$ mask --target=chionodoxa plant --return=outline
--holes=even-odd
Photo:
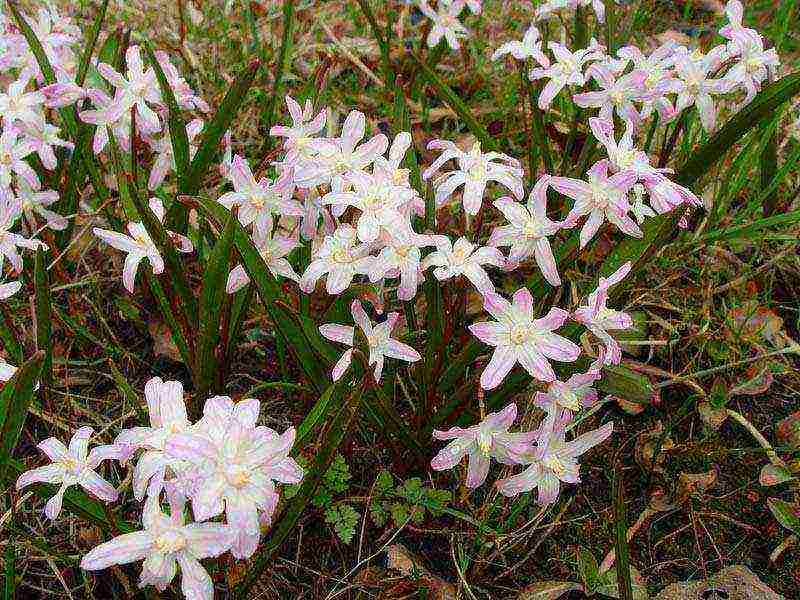
[[[284,99],[290,123],[267,123],[275,153],[249,157],[234,152],[229,127],[261,67],[257,60],[243,68],[214,113],[166,55],[143,38],[118,31],[102,37],[105,2],[91,27],[81,27],[49,7],[25,16],[12,1],[1,21],[0,253],[11,264],[0,294],[6,300],[28,282],[34,290],[38,351],[19,369],[3,363],[1,469],[18,474],[17,489],[38,483],[50,520],[66,508],[120,534],[91,549],[79,562],[89,572],[142,560],[140,585],[165,589],[178,573],[185,598],[212,599],[215,585],[200,561],[230,552],[236,559],[253,559],[238,592],[243,596],[296,523],[352,423],[368,415],[376,433],[404,446],[419,472],[455,469],[473,494],[530,495],[542,506],[556,502],[562,487],[580,483],[580,457],[612,435],[612,422],[586,429],[599,405],[598,390],[647,399],[647,382],[624,367],[617,333],[634,327],[621,293],[653,250],[704,209],[698,197],[701,177],[732,144],[799,90],[796,75],[774,80],[779,59],[756,31],[742,26],[742,4],[730,0],[720,44],[704,50],[669,42],[651,52],[623,43],[614,24],[621,8],[597,1],[548,2],[537,9],[522,41],[508,41],[493,52],[492,60],[520,63],[523,93],[533,100],[527,164],[501,151],[506,140],[491,137],[435,69],[437,59],[470,33],[458,19],[481,10],[481,0],[440,0],[435,8],[420,0],[429,53],[419,44],[393,50],[367,2],[359,2],[381,48],[383,68],[390,75],[398,54],[415,66],[413,81],[386,85],[395,107],[393,136],[368,132],[365,114],[352,109],[339,127],[325,108],[272,93],[273,110]],[[150,288],[192,378],[194,397],[205,400],[201,416],[185,404],[182,382],[150,378],[143,393],[150,421],[120,430],[112,444],[89,448],[93,428],[79,427],[67,445],[49,437],[37,446],[50,462],[27,471],[10,458],[34,395],[46,393],[52,377],[49,282],[44,253],[61,254],[70,243],[78,213],[100,221],[92,231],[108,254],[125,253],[121,282],[131,295]],[[302,423],[281,433],[259,424],[260,401],[220,396],[237,336],[256,296],[318,399]],[[443,138],[426,142],[437,158],[423,167],[408,125],[406,95],[424,84],[449,105],[476,140],[468,148]],[[133,497],[142,503],[141,524],[122,521],[101,504],[118,500],[117,488],[97,472],[104,460],[132,464]],[[578,277],[570,286],[583,294],[562,294],[565,273],[580,273],[579,250],[588,246],[604,227],[616,243],[604,264],[589,271],[594,290]],[[559,148],[545,132],[554,107],[575,117],[569,139]],[[200,288],[194,291],[183,264],[202,243]],[[294,458],[318,429],[317,452],[305,473]],[[680,156],[676,147],[698,121],[697,148]],[[6,353],[23,363],[22,350],[5,328]],[[279,510],[281,485],[301,484],[291,500]],[[467,309],[468,298],[480,295],[485,317]],[[567,31],[556,17],[577,12],[575,27]],[[36,251],[35,264],[27,270],[19,249]],[[734,115],[718,129],[720,110]],[[587,36],[590,22],[604,42]],[[441,475],[433,480],[450,487],[454,480]],[[664,139],[660,154],[651,151],[655,140]]]

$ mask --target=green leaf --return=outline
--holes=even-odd
[[[16,557],[15,544],[8,536],[4,556],[4,572],[3,595],[3,600],[14,600],[16,587]]]
[[[333,526],[337,535],[344,544],[349,545],[352,541],[355,535],[356,529],[360,516],[349,504],[338,504],[325,511],[325,522]]]
[[[236,219],[234,223],[234,242],[245,269],[251,281],[251,285],[255,286],[275,328],[295,357],[311,385],[320,393],[327,389],[329,378],[326,367],[314,351],[314,347],[327,347],[332,356],[336,351],[323,339],[317,330],[304,329],[297,315],[290,311],[281,301],[285,296],[281,288],[252,242],[249,235]],[[228,212],[222,205],[207,199],[198,199],[199,205],[207,217],[218,224],[224,222],[228,216]],[[315,336],[313,343],[308,336]]]
[[[51,306],[49,276],[46,268],[45,249],[39,248],[36,252],[34,270],[35,307],[36,327],[36,342],[37,350],[44,351],[45,354],[39,377],[40,383],[43,393],[47,394],[47,387],[50,383],[52,364]]]
[[[196,370],[199,375],[198,388],[200,397],[204,397],[211,387],[216,367],[215,349],[219,341],[223,307],[228,300],[226,290],[226,279],[229,272],[230,259],[233,241],[235,215],[231,213],[220,238],[215,244],[206,264],[201,289],[199,311],[199,339],[197,355],[198,364]]]
[[[750,103],[737,113],[687,160],[677,171],[675,180],[682,185],[689,187],[695,186],[704,175],[749,131],[758,126],[768,116],[800,91],[800,73],[795,73],[784,77],[776,82],[765,86]],[[674,231],[679,215],[677,210],[672,213],[658,216],[648,220],[643,227],[644,237],[640,239],[627,237],[613,248],[601,267],[601,274],[607,276],[615,271],[626,262],[631,261],[636,269],[658,248],[668,241]],[[610,291],[612,295],[618,297],[624,286],[617,286]]]
[[[272,530],[270,535],[251,559],[244,579],[234,592],[233,597],[242,600],[248,597],[248,593],[266,568],[274,555],[292,531],[312,498],[334,458],[336,451],[350,428],[358,413],[363,392],[363,383],[359,383],[342,406],[330,425],[317,452],[314,467],[306,473],[301,486],[284,513]]]
[[[800,535],[800,507],[796,504],[791,503],[775,498],[769,498],[767,501],[769,508],[773,515],[780,524],[788,530],[796,534]]]
[[[595,558],[591,552],[584,547],[577,548],[578,572],[586,590],[593,591],[599,582],[599,567]]]
[[[199,190],[204,176],[215,158],[219,144],[233,121],[252,84],[260,65],[259,60],[253,60],[243,70],[231,86],[213,117],[204,127],[200,144],[191,164],[185,194],[190,195],[196,195]]]
[[[599,584],[595,590],[596,593],[613,598],[624,598],[620,594],[616,567],[612,568],[600,577]],[[635,567],[631,566],[630,569],[632,586],[631,591],[633,600],[649,600],[649,596],[644,578]]]
[[[148,60],[153,68],[157,78],[162,97],[168,108],[168,122],[174,161],[178,182],[178,193],[188,193],[189,160],[190,154],[188,136],[186,130],[186,125],[171,87],[154,53],[151,43],[147,41],[144,45]]]
[[[624,498],[624,486],[621,475],[622,471],[621,465],[615,463],[613,471],[612,489],[614,516],[615,550],[616,556],[616,579],[619,595],[622,600],[634,600],[628,540],[627,539],[627,527]]]
[[[274,123],[274,116],[277,105],[282,98],[285,87],[283,81],[291,60],[291,55],[293,43],[295,6],[297,0],[283,0],[283,32],[280,47],[277,58],[277,67],[275,71],[273,88],[261,118],[264,132],[268,132]],[[273,140],[272,136],[266,135],[264,142],[264,148],[268,148]]]
[[[7,464],[16,445],[27,417],[27,413],[34,397],[34,389],[39,379],[45,357],[45,352],[40,350],[18,369],[12,378],[5,383],[0,394],[0,481],[3,480]]]
[[[480,143],[484,152],[492,150],[496,150],[496,143],[492,137],[488,132],[477,120],[466,105],[459,97],[431,68],[427,63],[422,61],[412,52],[410,55],[422,73],[435,90],[440,99],[450,106]]]
[[[102,4],[92,24],[92,27],[88,30],[86,40],[78,67],[75,79],[75,83],[79,86],[83,86],[87,74],[91,59],[107,9],[109,0],[103,0]]]
[[[346,391],[345,387],[334,383],[327,388],[315,403],[311,410],[305,417],[298,427],[296,433],[295,444],[295,448],[300,449],[304,447],[306,440],[318,423],[322,422],[331,407],[332,401],[341,399],[344,395]]]

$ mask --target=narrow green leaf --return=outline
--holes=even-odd
[[[91,27],[88,31],[86,41],[83,46],[83,50],[75,78],[75,83],[79,86],[83,86],[87,74],[91,59],[100,31],[103,21],[105,17],[109,0],[103,0],[101,5]]]
[[[4,384],[0,397],[0,481],[4,478],[7,463],[22,431],[28,410],[33,400],[35,387],[40,375],[46,352],[40,350],[18,369],[12,378]]]
[[[613,472],[612,487],[614,518],[616,572],[619,596],[620,600],[634,600],[633,593],[629,548],[627,537],[627,527],[621,464],[616,464]]]
[[[260,65],[259,60],[254,60],[242,71],[228,91],[218,109],[210,121],[204,126],[201,142],[191,164],[186,189],[186,195],[196,195],[201,187],[202,180],[215,157],[220,142],[234,120],[243,101],[252,84]]]
[[[8,539],[4,554],[4,573],[3,596],[3,600],[14,600],[16,587],[16,558],[15,545],[11,539]]]
[[[306,473],[298,492],[294,497],[262,546],[251,559],[243,582],[236,589],[232,597],[242,600],[247,597],[248,592],[256,582],[282,544],[293,530],[312,498],[334,458],[336,452],[355,419],[359,409],[364,391],[363,381],[351,393],[345,404],[343,404],[324,436],[320,449],[316,453],[316,459],[313,467]],[[345,388],[349,386],[352,380],[345,378],[337,384]]]
[[[51,303],[49,277],[46,268],[46,250],[39,248],[36,252],[34,270],[35,305],[36,327],[36,342],[37,350],[46,352],[45,353],[39,377],[42,392],[47,395],[50,383],[52,363],[51,314]]]
[[[297,0],[283,0],[283,31],[280,49],[279,49],[272,92],[261,117],[263,129],[267,134],[274,123],[274,116],[276,108],[282,98],[285,89],[284,78],[289,66],[293,44],[295,4]],[[274,139],[266,134],[263,149],[267,149]]]
[[[773,515],[780,524],[788,530],[796,534],[800,535],[800,507],[796,504],[792,504],[776,498],[769,498],[767,501],[769,508]]]
[[[168,108],[168,123],[175,167],[178,181],[178,193],[188,193],[189,162],[190,157],[188,136],[186,130],[186,125],[171,87],[156,57],[150,42],[148,41],[144,45],[148,60],[153,68],[157,78],[162,97],[165,101]]]
[[[317,424],[321,423],[333,404],[337,404],[346,391],[346,387],[335,383],[329,386],[322,394],[309,412],[297,428],[295,442],[295,449],[298,451],[305,447],[306,440],[313,431]]]
[[[768,190],[778,170],[777,163],[777,128],[771,128],[769,122],[765,122],[763,128],[764,132],[767,137],[759,160],[760,166],[760,182],[762,190]],[[778,197],[777,190],[774,189],[765,196],[763,203],[763,217],[769,217],[774,214]]]
[[[234,243],[251,282],[255,286],[276,330],[295,357],[311,385],[321,394],[328,386],[329,377],[324,363],[313,350],[315,346],[320,347],[328,346],[325,355],[334,356],[335,350],[321,336],[316,329],[305,331],[298,316],[289,310],[282,302],[284,295],[281,287],[270,272],[264,260],[253,244],[248,233],[240,224],[238,220],[234,220]],[[228,219],[228,212],[222,205],[207,199],[198,199],[199,205],[206,217],[211,219],[218,225]],[[309,338],[309,334],[315,336],[314,343]]]
[[[378,44],[380,50],[383,70],[384,81],[387,87],[391,87],[391,75],[392,69],[390,59],[390,50],[388,41],[384,36],[372,10],[369,4],[369,0],[356,0],[359,5],[367,20],[374,38]]]
[[[412,52],[410,55],[425,77],[435,90],[440,99],[450,106],[480,143],[484,152],[496,150],[496,143],[492,137],[488,132],[477,120],[466,105],[459,97],[431,68],[427,63],[422,61]]]
[[[787,227],[796,223],[800,222],[800,209],[787,213],[775,215],[739,225],[715,231],[699,238],[698,242],[706,243],[734,239],[754,239],[762,235],[763,230],[776,226]]]
[[[229,270],[230,258],[233,241],[235,215],[231,213],[220,238],[215,245],[207,261],[201,289],[199,313],[199,338],[197,356],[198,392],[201,397],[205,397],[212,386],[216,365],[215,349],[219,341],[221,319],[226,298],[226,280]]]
[[[764,118],[776,110],[800,91],[800,72],[783,77],[778,81],[764,87],[750,103],[737,113],[687,160],[677,171],[675,178],[679,184],[690,187],[695,186],[698,182],[747,132],[760,124]],[[601,273],[606,276],[612,273],[627,261],[634,262],[634,270],[671,237],[678,219],[677,210],[672,213],[658,216],[648,220],[643,227],[644,237],[640,239],[627,237],[613,248],[601,267]],[[624,286],[618,286],[612,290],[612,294],[618,295]]]

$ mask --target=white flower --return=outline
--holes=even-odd
[[[288,166],[293,166],[300,158],[307,159],[312,155],[308,142],[325,127],[326,113],[325,109],[320,110],[318,114],[314,116],[311,100],[306,100],[304,109],[291,97],[287,95],[285,99],[292,121],[292,126],[274,125],[270,130],[270,136],[284,138],[284,148],[286,154],[282,162]]]
[[[354,321],[361,330],[367,341],[369,352],[368,365],[375,365],[374,372],[375,381],[379,382],[381,378],[385,357],[393,358],[409,362],[414,362],[421,359],[420,353],[409,346],[391,338],[391,333],[399,317],[398,313],[393,312],[388,314],[385,321],[374,326],[366,314],[359,300],[354,300],[351,306],[351,313]],[[326,324],[319,327],[319,331],[325,338],[351,347],[342,356],[333,368],[332,375],[333,381],[337,381],[344,373],[351,364],[355,332],[354,327],[335,324]]]
[[[419,0],[418,5],[423,14],[432,21],[432,26],[427,37],[427,44],[430,49],[437,46],[444,36],[451,50],[457,50],[461,47],[459,40],[469,36],[469,30],[464,27],[458,19],[464,4],[460,2],[438,2],[436,12],[432,9],[426,0]]]
[[[516,264],[533,255],[544,277],[551,285],[559,286],[561,282],[548,237],[556,233],[563,225],[549,219],[546,212],[547,194],[550,177],[545,175],[536,182],[528,201],[527,206],[508,197],[499,198],[494,204],[503,214],[510,225],[498,226],[493,230],[487,243],[490,246],[510,246],[509,263]]]
[[[409,301],[416,295],[419,284],[421,269],[421,246],[433,245],[433,240],[427,236],[418,235],[411,232],[410,234],[406,233],[394,234],[388,237],[386,244],[375,259],[370,274],[370,279],[373,283],[387,277],[400,277],[400,283],[397,290],[397,296],[400,301]]]
[[[495,389],[516,364],[520,363],[531,376],[541,381],[550,382],[556,379],[555,374],[547,359],[569,362],[575,361],[581,353],[580,348],[570,340],[554,333],[567,319],[569,315],[567,311],[554,307],[542,318],[533,319],[533,299],[527,288],[521,288],[514,294],[512,304],[497,294],[489,293],[484,296],[484,309],[495,318],[497,322],[481,322],[470,325],[469,330],[484,343],[495,347],[492,357],[481,375],[480,382],[482,389]]]
[[[151,134],[161,130],[161,122],[156,112],[148,104],[162,105],[160,90],[154,70],[149,67],[145,69],[142,59],[139,46],[133,45],[126,50],[125,61],[127,69],[125,77],[107,63],[99,63],[97,68],[100,73],[116,90],[114,101],[110,108],[112,114],[118,118],[125,113],[129,113],[132,107],[136,107],[137,125],[143,133]]]
[[[94,471],[102,460],[109,458],[113,451],[109,455],[110,446],[99,446],[88,453],[88,442],[94,431],[91,427],[80,427],[73,436],[67,449],[57,438],[48,438],[36,446],[51,460],[51,464],[24,472],[17,480],[16,486],[18,490],[35,483],[48,483],[61,485],[55,495],[46,503],[45,513],[48,518],[55,519],[61,511],[63,496],[68,487],[78,485],[101,500],[108,502],[116,500],[118,494],[115,488]]]
[[[121,535],[92,549],[81,559],[81,568],[91,571],[104,569],[110,566],[144,560],[139,584],[140,588],[151,584],[163,592],[175,577],[179,564],[181,573],[181,590],[186,600],[214,600],[214,586],[210,576],[200,563],[199,559],[219,556],[230,548],[232,541],[232,532],[228,526],[218,523],[195,523],[185,524],[183,500],[176,497],[170,498],[170,516],[162,512],[158,496],[152,496],[146,501],[142,518],[144,530]]]
[[[356,230],[347,223],[338,227],[332,235],[325,236],[323,242],[302,276],[299,284],[302,291],[306,293],[312,293],[319,278],[327,274],[326,287],[327,292],[333,295],[341,293],[350,286],[355,275],[359,274],[366,275],[370,273],[374,261],[373,257],[369,256],[370,248],[369,244],[356,245],[357,239]]]
[[[253,244],[266,264],[269,271],[276,278],[280,276],[285,277],[298,283],[300,278],[286,258],[299,244],[297,239],[281,236],[271,236],[256,230],[253,236]],[[250,279],[243,265],[239,264],[229,273],[226,285],[226,292],[232,294],[239,290],[249,283]]]
[[[59,195],[55,190],[33,191],[24,180],[20,180],[17,191],[17,199],[23,212],[31,224],[36,225],[36,219],[33,213],[36,213],[45,219],[49,227],[54,230],[62,230],[66,228],[68,224],[66,218],[46,208],[51,206],[59,200]]]
[[[589,47],[572,52],[565,46],[556,42],[550,42],[548,46],[557,61],[551,64],[549,60],[539,62],[542,66],[531,69],[530,76],[531,80],[549,79],[539,95],[538,104],[540,109],[547,110],[555,97],[565,86],[570,85],[583,86],[586,82],[583,67],[589,62],[604,59],[605,48],[598,44],[596,40],[592,37]]]
[[[0,93],[0,114],[3,118],[3,125],[7,127],[17,122],[35,124],[43,120],[42,105],[46,99],[41,91],[25,92],[29,79],[20,78],[9,85],[6,93]]]
[[[15,174],[27,182],[32,189],[38,189],[42,186],[35,171],[24,159],[33,152],[33,148],[29,142],[19,138],[20,130],[10,125],[4,125],[0,140],[0,188],[8,188],[12,182],[12,176]]]
[[[501,57],[507,54],[511,54],[515,59],[523,61],[531,57],[541,64],[546,64],[548,60],[542,51],[542,41],[538,29],[532,24],[527,30],[524,35],[522,41],[513,41],[507,42],[500,46],[492,55],[492,60],[496,60]]]
[[[462,203],[466,214],[476,215],[480,210],[487,183],[493,181],[500,183],[511,191],[517,199],[522,199],[524,192],[522,177],[524,173],[517,160],[505,154],[494,152],[482,153],[480,142],[475,142],[469,152],[464,152],[451,141],[436,139],[428,143],[428,150],[442,150],[442,154],[422,173],[423,180],[428,180],[447,162],[452,159],[456,160],[458,166],[457,170],[444,173],[433,182],[436,190],[435,202],[440,207],[462,184],[464,188]]]
[[[151,264],[154,274],[158,275],[164,271],[164,262],[157,248],[149,235],[142,222],[129,222],[127,228],[129,235],[98,228],[93,229],[94,234],[113,247],[127,253],[123,273],[123,282],[125,287],[131,294],[134,290],[135,278],[139,263],[146,257]],[[179,252],[186,253],[193,251],[193,244],[188,238],[173,232],[167,232],[176,244],[176,248]],[[164,216],[164,210],[161,201],[156,198],[151,198],[149,203],[150,208],[159,220],[163,222]]]
[[[18,248],[33,250],[40,248],[46,248],[46,244],[34,239],[29,239],[10,231],[21,212],[21,205],[11,194],[10,189],[0,186],[0,270],[2,270],[4,259],[8,259],[15,273],[21,273],[23,264]]]
[[[172,141],[170,135],[166,134],[156,140],[147,140],[155,156],[148,180],[148,189],[154,190],[163,183],[168,173],[177,170],[173,153]],[[195,119],[186,125],[186,131],[189,143],[190,159],[194,157],[198,148],[193,142],[202,131],[204,124],[201,119]]]
[[[705,55],[694,53],[681,55],[676,59],[675,70],[681,85],[676,104],[676,110],[681,111],[693,105],[697,108],[702,126],[707,131],[714,131],[716,124],[717,113],[713,96],[723,94],[730,90],[731,85],[730,80],[718,79],[712,77],[724,60],[726,51],[724,46],[718,46]]]
[[[493,292],[495,286],[482,266],[487,264],[503,268],[507,262],[496,247],[478,247],[462,237],[452,243],[450,239],[444,236],[435,236],[436,250],[424,258],[421,264],[421,270],[426,270],[432,266],[436,267],[433,272],[435,277],[440,281],[463,275],[469,280],[482,295]]]
[[[74,147],[73,143],[65,141],[58,137],[59,128],[47,123],[43,119],[37,122],[31,123],[20,123],[20,129],[24,135],[24,141],[34,153],[36,152],[45,168],[52,170],[56,168],[57,164],[57,158],[52,147],[62,147],[71,151]]]

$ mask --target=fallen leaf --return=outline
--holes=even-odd
[[[742,383],[729,390],[729,395],[758,395],[762,394],[768,390],[772,384],[774,380],[772,373],[768,367],[759,368],[754,366],[747,370],[747,375],[748,379]]]
[[[776,520],[785,528],[795,534],[800,534],[800,508],[797,504],[791,503],[775,498],[768,498],[767,503],[769,508]]]
[[[783,319],[771,310],[763,307],[755,307],[752,303],[741,307],[737,307],[731,311],[731,316],[737,327],[741,330],[741,334],[751,338],[760,338],[767,341],[780,348],[786,346],[786,340],[783,334]]]
[[[615,567],[601,575],[600,584],[595,588],[595,592],[609,597],[616,598],[620,598],[617,576]],[[636,568],[631,565],[630,570],[633,596],[633,600],[649,600],[649,596],[647,590],[645,581],[641,574]]]
[[[652,430],[641,432],[637,438],[635,450],[635,456],[637,463],[649,470],[657,472],[665,472],[661,465],[665,459],[665,452],[671,450],[675,446],[669,435],[664,435],[663,425],[661,421],[657,421]]]
[[[538,582],[527,587],[522,590],[515,600],[557,600],[565,594],[569,592],[576,591],[583,592],[583,586],[576,582],[556,581],[548,581],[544,582]]]
[[[687,473],[683,472],[679,474],[677,497],[678,502],[686,500],[691,496],[700,497],[718,481],[718,468],[715,464],[709,471],[701,473]]]
[[[788,446],[795,450],[800,449],[800,411],[791,414],[779,422],[775,430],[778,441],[783,445]]]
[[[396,571],[418,583],[419,587],[427,587],[430,600],[455,600],[457,593],[456,587],[443,579],[429,572],[425,567],[422,561],[401,544],[395,544],[387,547],[387,567]]]
[[[785,468],[781,466],[772,464],[767,464],[762,467],[759,477],[759,483],[763,486],[772,486],[784,483],[794,479],[791,473]]]
[[[172,338],[170,330],[167,324],[163,320],[155,319],[148,323],[148,330],[153,341],[153,351],[156,356],[164,356],[176,362],[182,362],[182,358],[178,349]]]
[[[728,416],[727,411],[723,408],[714,407],[711,403],[704,401],[699,404],[697,409],[700,416],[704,423],[714,430],[718,430],[727,418]]]
[[[718,592],[715,597],[730,600],[783,600],[783,598],[768,587],[746,567],[741,565],[728,566],[706,580],[677,583],[669,585],[657,595],[653,600],[711,600],[715,598],[714,591]]]

